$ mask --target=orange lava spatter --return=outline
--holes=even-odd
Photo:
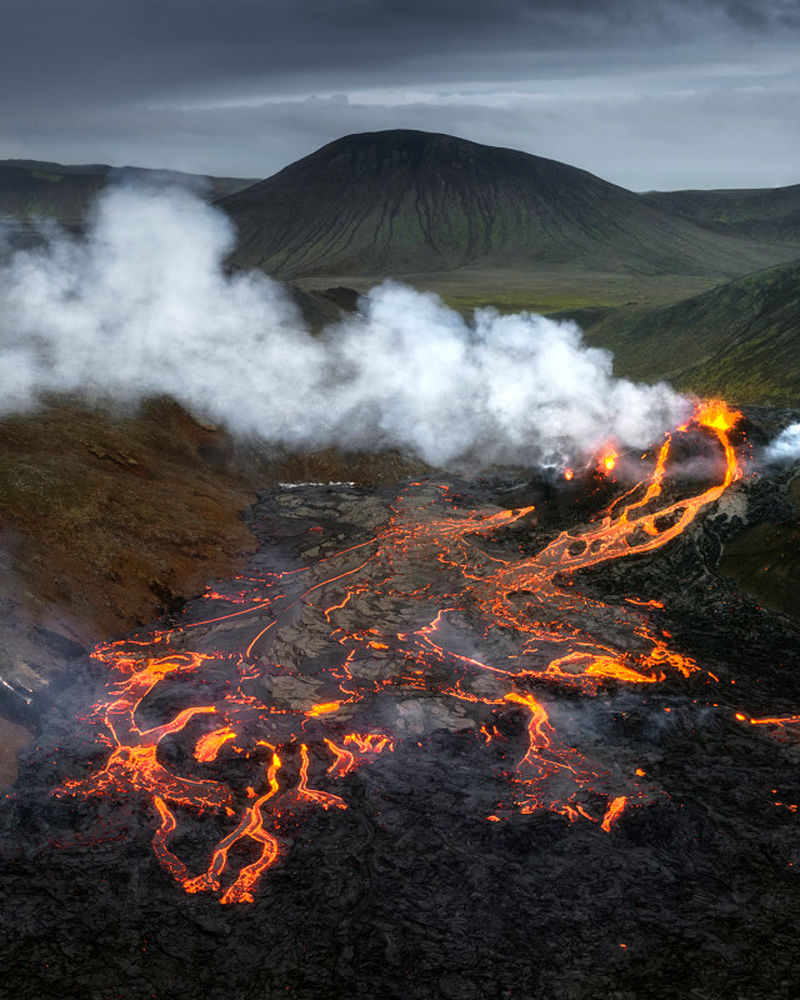
[[[626,808],[646,800],[642,767],[623,779],[605,771],[559,737],[546,702],[554,687],[592,696],[604,685],[655,685],[673,671],[687,677],[699,667],[670,647],[652,618],[663,605],[629,598],[613,609],[614,629],[636,640],[619,644],[604,635],[610,609],[573,586],[577,571],[661,548],[682,531],[741,474],[728,436],[739,416],[718,401],[699,405],[691,423],[665,439],[647,476],[592,522],[575,533],[562,532],[534,555],[509,558],[507,549],[490,551],[492,537],[534,513],[533,507],[463,512],[449,498],[447,488],[413,482],[397,500],[392,515],[368,540],[298,569],[249,580],[232,598],[210,590],[205,599],[238,606],[191,625],[99,646],[92,655],[108,668],[111,678],[104,699],[95,705],[92,720],[110,753],[87,778],[66,780],[54,793],[60,796],[139,797],[152,807],[152,848],[162,867],[187,893],[209,892],[226,904],[251,902],[262,878],[288,848],[293,832],[310,810],[347,810],[346,791],[337,795],[331,788],[380,755],[394,752],[406,730],[370,724],[370,699],[379,693],[399,691],[480,708],[483,722],[474,724],[475,738],[487,748],[501,742],[503,716],[519,712],[526,733],[508,780],[508,797],[486,818],[495,824],[514,814],[549,810],[610,835]],[[301,698],[269,645],[290,614],[303,613],[326,630],[332,650],[330,666],[317,673]],[[693,496],[666,503],[661,497],[674,434],[696,434],[716,441],[725,460],[719,482]],[[185,812],[213,816],[229,830],[192,871],[174,844]],[[408,631],[381,630],[379,621],[353,623],[353,609],[365,594],[410,608]],[[240,650],[203,649],[211,624],[247,629],[252,625]],[[482,623],[483,641],[469,649],[451,638],[466,620]],[[169,765],[165,744],[185,740],[188,775]],[[221,777],[220,762],[235,759],[247,776],[240,789]],[[166,709],[188,693],[197,701],[205,683],[214,696],[206,703]],[[612,470],[619,456],[610,448],[601,463]],[[751,724],[797,722],[787,719],[750,719]],[[223,667],[227,682],[213,685]]]

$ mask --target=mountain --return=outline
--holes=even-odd
[[[800,247],[800,184],[772,189],[759,189],[658,192],[649,192],[640,196],[644,202],[651,206],[713,229],[720,233],[747,239]]]
[[[615,351],[615,372],[632,378],[652,381],[666,379],[677,387],[706,395],[721,395],[738,403],[797,404],[800,380],[800,261],[754,273],[668,307],[651,310],[613,310],[592,322],[588,315],[584,321],[589,342]]]
[[[417,131],[395,130],[346,136],[331,143],[267,179],[224,198],[219,203],[239,227],[239,245],[233,259],[239,266],[256,266],[283,280],[317,276],[381,276],[443,272],[477,265],[512,270],[551,267],[634,274],[664,274],[733,277],[791,258],[796,251],[719,234],[646,203],[640,196],[576,168],[522,152],[482,145],[450,136]]]
[[[39,216],[49,217],[69,225],[78,225],[83,221],[87,209],[96,195],[111,180],[132,179],[179,183],[210,192],[211,197],[220,197],[251,185],[253,180],[188,174],[179,172],[130,167],[115,167],[99,164],[68,166],[52,162],[10,159],[0,161],[0,218],[23,219]]]

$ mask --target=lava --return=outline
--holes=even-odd
[[[297,569],[242,579],[230,595],[208,589],[205,600],[237,608],[191,624],[100,646],[92,654],[111,674],[105,697],[94,706],[90,721],[109,752],[104,763],[85,777],[68,779],[54,793],[62,797],[136,797],[150,804],[154,827],[152,847],[162,867],[187,892],[213,892],[221,903],[250,903],[263,875],[279,860],[309,810],[346,810],[347,776],[396,748],[404,733],[371,723],[371,698],[391,692],[478,706],[493,721],[475,725],[475,737],[486,747],[507,741],[501,720],[517,712],[525,733],[508,780],[508,796],[487,819],[499,823],[514,814],[548,810],[610,834],[625,810],[648,800],[643,768],[632,768],[629,780],[615,776],[560,739],[546,706],[554,687],[588,698],[609,685],[657,685],[673,672],[688,678],[699,665],[671,648],[654,619],[664,605],[629,598],[612,609],[577,589],[578,571],[660,549],[678,535],[741,474],[729,435],[739,416],[721,402],[701,403],[691,421],[665,439],[648,474],[578,532],[561,532],[536,554],[514,556],[492,543],[500,533],[537,515],[533,507],[465,512],[442,485],[412,482],[396,500],[391,517],[369,539]],[[668,502],[661,498],[675,436],[715,440],[725,461],[721,481],[697,494]],[[327,636],[327,664],[308,680],[284,667],[275,650],[287,651],[281,629],[300,614],[308,631]],[[184,812],[213,817],[230,830],[208,851],[204,869],[193,872],[172,848]],[[408,628],[394,633],[377,619],[353,625],[354,610],[365,597],[403,607]],[[253,621],[241,649],[203,648],[214,624],[242,628]],[[236,758],[243,778],[241,789],[219,778],[219,762]],[[186,775],[169,765],[168,743],[185,748]],[[466,622],[483,636],[469,650],[458,644]],[[620,458],[610,446],[599,461],[609,474]],[[750,719],[752,724],[797,722],[787,719]],[[242,865],[242,851],[255,859]],[[341,781],[341,796],[330,789]]]

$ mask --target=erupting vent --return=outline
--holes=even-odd
[[[394,750],[413,730],[401,722],[410,697],[452,706],[449,728],[473,728],[475,738],[487,744],[506,739],[515,762],[508,774],[507,795],[485,819],[500,823],[514,812],[549,810],[609,833],[624,810],[655,795],[640,766],[612,774],[560,738],[545,706],[548,692],[568,691],[589,697],[605,685],[656,685],[671,671],[687,676],[699,666],[669,647],[666,634],[655,625],[656,602],[629,601],[613,609],[576,591],[577,571],[660,548],[678,535],[741,474],[728,435],[738,415],[717,403],[700,406],[691,421],[666,440],[654,457],[641,459],[647,475],[579,534],[561,533],[535,555],[509,559],[507,549],[492,551],[493,537],[532,514],[534,508],[480,512],[463,510],[445,487],[413,482],[394,504],[394,516],[368,540],[319,557],[306,567],[242,580],[239,595],[208,594],[217,604],[237,600],[242,606],[194,624],[99,647],[94,654],[114,678],[92,716],[97,738],[109,748],[93,774],[64,782],[58,796],[138,796],[150,803],[154,823],[153,848],[165,870],[188,892],[210,891],[224,903],[250,902],[261,878],[278,860],[308,809],[346,810],[346,776]],[[719,442],[725,470],[716,486],[674,502],[664,502],[661,492],[675,436],[687,447],[703,439]],[[205,871],[192,870],[180,856],[181,819],[189,813],[208,818],[215,837]],[[321,666],[301,674],[292,669],[293,639],[301,631]],[[226,755],[239,760],[242,788],[220,779],[214,766]],[[397,726],[387,723],[385,704],[398,704]],[[600,461],[610,471],[618,456],[609,450]],[[514,748],[520,721],[526,737]]]

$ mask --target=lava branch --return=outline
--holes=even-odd
[[[496,535],[534,513],[534,508],[465,512],[454,504],[445,485],[413,483],[396,500],[391,517],[370,539],[292,571],[250,579],[234,600],[208,590],[206,600],[249,605],[140,640],[123,640],[98,647],[93,654],[114,677],[92,717],[100,739],[111,747],[106,764],[83,779],[68,779],[56,791],[57,796],[144,796],[158,821],[151,842],[161,866],[186,892],[214,892],[222,903],[250,902],[264,873],[277,862],[309,809],[345,810],[348,801],[328,788],[397,746],[398,734],[370,725],[370,699],[379,692],[420,692],[478,706],[495,721],[475,726],[477,738],[489,747],[501,736],[503,716],[525,712],[526,736],[509,781],[511,800],[487,818],[498,823],[511,814],[548,810],[610,833],[629,804],[645,801],[648,794],[632,776],[620,790],[609,773],[560,739],[538,690],[569,689],[591,698],[603,684],[658,685],[672,670],[686,677],[700,668],[670,647],[650,621],[660,604],[629,599],[614,611],[616,627],[634,640],[621,650],[602,633],[610,611],[602,602],[576,592],[574,577],[579,570],[659,549],[682,533],[741,473],[728,435],[739,416],[716,401],[698,406],[691,431],[715,437],[725,457],[722,481],[694,496],[667,503],[661,501],[673,437],[691,429],[679,428],[660,448],[651,474],[614,501],[601,516],[578,533],[563,532],[533,556],[511,558],[506,547],[489,551]],[[320,697],[300,707],[264,693],[257,683],[280,668],[269,655],[291,611],[329,642],[331,664],[315,675]],[[211,850],[204,870],[194,874],[169,846],[178,833],[180,809],[215,817],[232,827]],[[204,677],[223,667],[239,682],[217,691],[209,704],[186,706],[158,725],[143,725],[158,690],[203,692]],[[204,628],[230,621],[254,623],[242,653],[174,651],[176,640],[186,645]],[[362,622],[352,627],[353,610],[364,597],[401,606],[411,626],[396,633]],[[464,652],[450,634],[465,622],[480,626],[484,637],[506,652],[492,657]],[[165,764],[168,740],[182,745],[194,773],[181,776]],[[235,759],[251,777],[242,789],[220,780],[220,762]],[[795,724],[797,717],[749,720],[753,724]],[[609,447],[600,464],[610,472],[619,456]],[[258,856],[238,868],[233,859],[242,849]],[[376,660],[389,669],[373,670]]]

